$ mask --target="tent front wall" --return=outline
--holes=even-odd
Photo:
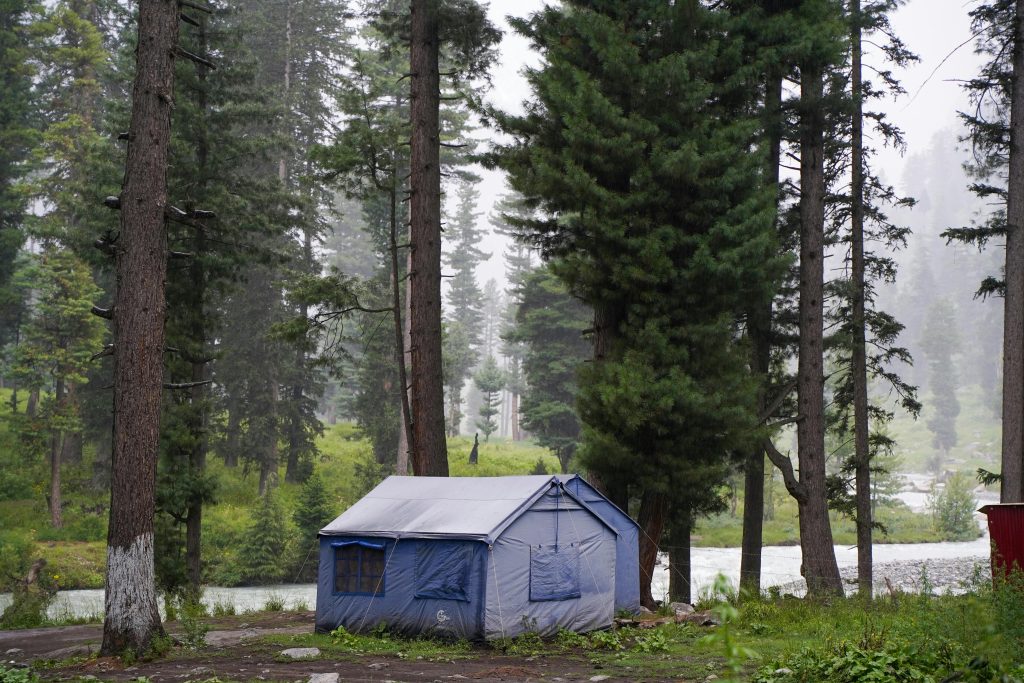
[[[579,476],[575,476],[565,482],[566,487],[606,521],[619,533],[616,542],[616,567],[615,610],[637,614],[640,609],[639,570],[639,527],[632,519]]]
[[[607,525],[555,488],[539,500],[504,531],[491,548],[487,561],[485,636],[489,639],[513,637],[526,631],[534,631],[542,635],[554,635],[561,628],[582,632],[610,627],[614,617],[616,544],[614,533]]]
[[[329,632],[342,625],[351,632],[366,632],[385,622],[391,631],[408,635],[427,634],[456,638],[477,639],[482,637],[485,565],[487,558],[487,546],[482,542],[429,539],[398,539],[368,536],[321,536],[317,595],[316,628],[317,632]],[[335,589],[335,559],[338,548],[354,543],[383,548],[385,566],[382,595],[346,594]],[[438,577],[438,568],[449,577]],[[461,593],[453,598],[453,588]]]

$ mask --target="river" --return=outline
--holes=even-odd
[[[269,600],[282,601],[288,610],[303,606],[313,610],[316,600],[316,583],[231,588],[210,586],[204,590],[204,602],[212,609],[215,604],[231,604],[237,612],[261,609]],[[879,544],[874,546],[874,557],[876,564],[929,560],[972,559],[987,566],[989,543],[987,535],[974,541],[961,543]],[[717,574],[722,573],[735,585],[738,581],[740,548],[692,548],[692,579],[694,583],[694,599],[709,590]],[[766,587],[800,581],[800,550],[798,546],[764,546],[762,554],[762,584]],[[84,617],[101,614],[103,607],[103,589],[60,591],[48,611],[51,618]],[[666,564],[663,557],[656,569],[652,590],[656,600],[667,594],[668,576]],[[856,566],[856,547],[834,546],[840,568]],[[10,603],[10,594],[0,594],[0,610]]]
[[[990,550],[987,529],[985,535],[973,541],[908,544],[875,544],[873,551],[874,565],[908,565],[915,574],[894,582],[899,587],[914,589],[922,561],[964,560],[963,566],[968,568],[977,563],[987,566]],[[231,605],[237,613],[262,609],[268,601],[282,602],[287,610],[299,607],[314,608],[316,601],[316,583],[227,588],[212,586],[205,587],[203,601],[211,610],[216,604]],[[708,592],[715,578],[720,573],[725,575],[734,586],[739,582],[740,548],[712,548],[694,547],[691,552],[693,600]],[[802,582],[800,571],[801,559],[799,546],[765,546],[762,550],[762,587],[785,586],[787,590],[800,591],[790,584]],[[103,609],[103,589],[60,591],[48,610],[49,617],[56,619],[70,617],[82,618],[101,614]],[[898,496],[915,511],[923,511],[926,505],[926,490],[931,484],[930,478],[923,475],[904,475],[906,487]],[[663,598],[668,592],[667,558],[662,553],[652,581],[652,593],[656,600]],[[841,570],[856,567],[857,551],[855,546],[834,546],[836,557]],[[979,505],[998,501],[998,495],[977,490]],[[11,603],[11,594],[0,594],[0,611]],[[938,585],[940,589],[956,586],[952,580]],[[983,516],[976,515],[980,525],[984,528]]]

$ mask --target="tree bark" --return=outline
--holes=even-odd
[[[740,567],[740,590],[756,597],[760,593],[763,536],[765,456],[764,448],[759,444],[747,456],[744,470],[744,507]],[[771,350],[772,302],[769,300],[753,308],[748,316],[748,333],[751,343],[751,372],[760,385],[757,407],[762,416],[767,407],[767,389]],[[777,212],[781,155],[781,132],[782,76],[778,69],[771,69],[766,78],[765,123],[768,151],[766,177],[773,190],[774,207]]]
[[[410,56],[412,77],[411,94],[411,202],[412,266],[410,277],[411,386],[413,423],[412,462],[414,474],[421,476],[448,476],[448,468],[444,416],[443,377],[442,373],[440,179],[438,0],[413,0]]]
[[[207,361],[206,345],[208,336],[205,314],[207,294],[207,275],[204,260],[207,248],[205,231],[200,225],[194,228],[194,256],[189,263],[191,285],[189,306],[192,311],[190,337],[196,353],[191,360],[191,381],[195,383],[190,390],[191,413],[188,423],[194,439],[189,458],[190,476],[195,479],[204,477],[208,446],[207,435],[209,408],[206,399]],[[191,601],[198,602],[201,595],[202,573],[201,540],[203,496],[192,491],[186,513],[185,563]],[[208,174],[209,142],[205,133],[198,137],[196,148],[196,162],[197,174],[204,189]],[[207,92],[208,82],[208,66],[197,65],[198,92],[197,107],[203,117],[209,117]],[[208,50],[206,17],[200,12],[198,32],[199,45],[204,55]]]
[[[805,495],[799,503],[799,523],[804,575],[810,597],[843,593],[842,586],[834,551],[827,505],[825,484],[823,332],[824,234],[824,158],[823,71],[818,65],[804,65],[801,70],[800,154],[801,158],[799,328],[798,391],[799,418],[797,423],[799,479]]]
[[[140,655],[149,649],[155,637],[163,633],[157,608],[153,548],[153,525],[163,372],[166,259],[165,211],[167,207],[167,174],[173,94],[174,61],[179,17],[178,4],[172,0],[140,0],[137,58],[125,176],[120,205],[120,232],[117,244],[114,334],[114,435],[112,460],[111,505],[108,531],[104,629],[101,655],[108,656],[131,650]]]
[[[858,592],[861,597],[871,600],[873,588],[872,525],[868,400],[865,309],[866,303],[864,236],[863,128],[862,83],[862,37],[860,0],[850,0],[851,40],[851,86],[854,106],[851,123],[851,272],[853,283],[852,321],[853,326],[851,367],[853,387],[856,522],[858,555]]]
[[[1024,0],[1017,0],[1015,8],[1012,89],[1011,97],[1009,175],[1008,179],[1004,314],[1001,483],[1001,503],[1024,502],[1024,231],[1024,130]]]
[[[231,468],[237,467],[239,458],[240,440],[241,434],[240,415],[241,411],[238,406],[229,404],[228,411],[224,455],[225,466]]]
[[[390,191],[390,215],[389,248],[391,264],[392,313],[395,339],[396,361],[399,379],[401,418],[399,445],[396,460],[396,475],[407,475],[409,446],[413,443],[412,419],[408,387],[408,377],[406,361],[406,328],[403,322],[403,312],[401,292],[401,282],[397,239],[398,225],[398,198],[397,177],[393,176]]]
[[[639,551],[640,589],[641,605],[653,611],[658,607],[653,597],[651,587],[654,568],[656,564],[658,551],[658,544],[661,538],[668,509],[667,497],[663,494],[645,491],[642,497],[637,522],[643,532],[640,538]]]
[[[48,500],[51,519],[51,526],[58,529],[63,527],[62,514],[61,483],[61,456],[64,445],[64,432],[57,431],[51,435],[50,454],[50,469],[51,473]]]
[[[691,576],[691,544],[690,537],[692,522],[688,519],[683,520],[676,520],[672,525],[670,534],[669,563],[669,602],[677,602],[692,603]]]

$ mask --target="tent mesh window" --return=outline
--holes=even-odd
[[[386,562],[383,545],[355,542],[340,544],[335,547],[335,593],[384,595],[384,574]]]

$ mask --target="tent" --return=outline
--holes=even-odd
[[[616,550],[616,576],[614,605],[616,613],[621,612],[638,613],[640,609],[639,566],[639,549],[640,527],[636,522],[578,474],[571,475],[556,475],[569,491],[587,505],[617,531]]]
[[[609,518],[621,523],[609,509],[597,510],[608,501],[579,477],[537,475],[504,477],[389,477],[321,531],[317,600],[316,631],[328,632],[340,625],[352,631],[367,631],[383,623],[392,631],[407,634],[429,634],[471,639],[512,637],[527,630],[550,636],[562,628],[583,632],[611,626],[620,584],[624,594],[639,593],[635,556],[632,561],[631,579],[617,579],[618,531]]]

